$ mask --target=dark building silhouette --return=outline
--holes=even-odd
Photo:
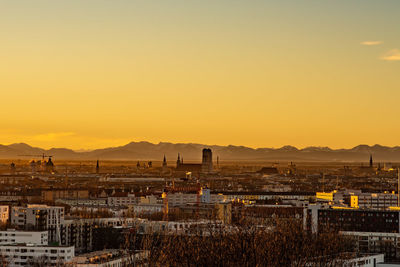
[[[37,162],[36,164],[35,160],[31,160],[33,161],[30,161],[30,165],[32,174],[36,173]]]
[[[277,168],[275,167],[262,167],[262,169],[257,172],[261,174],[262,175],[268,175],[275,174],[279,174],[279,172]]]
[[[99,160],[97,160],[96,165],[96,174],[99,174]]]
[[[372,168],[373,166],[373,161],[372,154],[370,154],[369,166]]]
[[[167,164],[166,157],[164,154],[163,162],[162,166],[165,167],[167,167]]]
[[[212,153],[211,149],[203,149],[202,154],[202,163],[200,164],[193,164],[183,163],[183,156],[182,159],[180,154],[178,154],[178,155],[176,167],[176,171],[181,172],[205,173],[209,173],[213,171],[212,154]]]
[[[54,170],[54,164],[51,159],[51,158],[50,156],[47,162],[46,161],[45,168],[46,172],[53,172]]]
[[[181,164],[180,154],[178,153],[177,161],[176,166],[177,170],[179,168],[182,163]]]
[[[13,161],[10,165],[10,168],[11,174],[15,174],[16,170],[16,166],[14,162]]]
[[[163,173],[167,173],[168,172],[168,168],[167,163],[166,156],[164,155],[162,166],[162,171]]]
[[[207,148],[209,149],[204,148],[206,149],[203,149],[202,166],[202,172],[205,173],[209,173],[213,171],[212,154],[212,153],[211,149]]]
[[[318,231],[328,231],[335,230],[342,231],[365,232],[400,233],[399,222],[399,211],[391,211],[387,210],[383,211],[375,210],[362,210],[358,209],[354,210],[330,209],[319,209],[317,215]]]

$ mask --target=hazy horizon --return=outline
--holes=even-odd
[[[32,147],[40,148],[48,150],[54,148],[65,148],[70,149],[76,152],[89,152],[94,150],[101,149],[116,147],[121,147],[127,145],[131,143],[148,143],[156,145],[164,143],[171,144],[184,144],[186,145],[191,144],[209,146],[216,146],[227,147],[227,146],[244,147],[254,149],[278,149],[289,146],[294,147],[300,150],[312,147],[319,148],[329,148],[333,150],[346,149],[350,149],[354,148],[358,146],[363,146],[365,145],[370,147],[377,146],[389,147],[390,148],[396,147],[400,147],[400,145],[387,146],[379,143],[369,144],[357,144],[352,146],[346,147],[335,147],[314,145],[301,147],[289,144],[277,147],[269,146],[271,147],[255,147],[247,146],[239,144],[210,144],[194,142],[178,142],[162,141],[154,142],[143,140],[132,140],[125,143],[118,144],[114,146],[101,146],[90,149],[86,148],[77,148],[79,149],[71,148],[74,146],[48,146],[50,147],[32,145],[31,143],[23,142],[23,141],[12,143],[0,143],[2,145],[8,146],[18,144],[24,144],[28,145]]]

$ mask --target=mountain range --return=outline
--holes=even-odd
[[[162,160],[165,154],[168,160],[176,160],[178,153],[186,160],[191,161],[201,161],[201,150],[206,147],[212,149],[215,161],[217,155],[221,161],[259,160],[288,161],[349,161],[368,162],[371,154],[375,162],[395,162],[400,161],[400,146],[390,147],[378,145],[371,146],[365,145],[359,145],[350,149],[332,149],[328,147],[308,147],[301,149],[291,146],[286,146],[279,148],[253,148],[242,146],[236,146],[230,145],[226,146],[198,144],[192,143],[174,143],[162,142],[155,144],[143,141],[141,142],[132,142],[122,146],[97,149],[90,151],[76,151],[66,148],[57,148],[45,149],[34,147],[24,143],[19,143],[8,145],[0,145],[0,158],[4,159],[25,158],[40,158],[38,155],[44,154],[53,156],[55,160],[59,159],[68,160],[92,160],[96,159],[107,160]]]

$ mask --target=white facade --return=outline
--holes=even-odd
[[[223,202],[224,198],[224,196],[223,195],[215,194],[210,194],[210,190],[208,189],[202,189],[202,190],[201,194],[191,193],[184,193],[180,192],[174,193],[168,193],[167,195],[168,201],[168,205],[173,206],[177,206],[184,205],[188,203],[196,203],[199,199],[199,202],[204,203],[218,203]]]
[[[155,213],[162,212],[163,206],[163,204],[139,204],[137,205],[129,205],[128,208],[128,214],[132,215],[143,214],[151,214]]]
[[[114,196],[108,197],[107,204],[110,206],[123,206],[132,205],[138,203],[138,198],[136,198],[134,194],[129,194],[126,196]]]
[[[64,207],[51,206],[43,205],[27,205],[27,207],[12,207],[11,218],[11,224],[24,228],[28,225],[34,226],[38,226],[38,216],[42,214],[45,218],[44,222],[46,227],[57,226],[63,223],[64,219]]]
[[[74,246],[64,247],[43,246],[27,245],[0,245],[0,251],[1,255],[4,255],[7,262],[7,266],[12,267],[29,266],[29,263],[33,261],[40,261],[43,266],[50,266],[48,265],[64,262],[69,262],[73,259],[74,255]]]
[[[21,243],[28,243],[38,245],[48,245],[48,232],[46,231],[17,231],[13,229],[10,229],[6,231],[0,231],[0,245],[8,244]]]
[[[93,198],[84,199],[78,198],[80,199],[58,199],[54,202],[59,203],[61,203],[66,204],[72,206],[78,206],[82,205],[93,206],[107,206],[107,198]]]
[[[383,264],[384,262],[384,254],[378,254],[374,255],[368,255],[362,256],[355,258],[349,260],[344,263],[344,266],[349,266],[349,267],[353,266],[372,267],[376,267],[378,263]]]
[[[27,205],[27,207],[12,207],[11,216],[11,224],[16,227],[20,229],[25,229],[29,230],[33,229],[38,230],[48,230],[49,234],[49,242],[55,242],[60,241],[59,233],[61,225],[64,223],[64,207],[41,205],[31,204],[33,205]]]

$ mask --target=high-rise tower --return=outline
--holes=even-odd
[[[202,172],[205,173],[209,173],[213,171],[212,154],[212,153],[211,149],[207,148],[204,148],[202,154],[203,152],[202,161]]]

